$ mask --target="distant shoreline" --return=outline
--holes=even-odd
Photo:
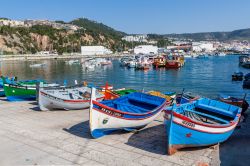
[[[28,54],[10,55],[0,55],[0,61],[5,61],[22,60],[39,60],[56,59],[72,59],[89,58],[105,58],[120,57],[129,56],[129,54],[120,54],[116,53],[118,54],[99,55],[86,55],[77,54],[61,55],[44,55],[32,54]]]

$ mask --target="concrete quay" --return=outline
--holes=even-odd
[[[93,55],[89,56],[78,54],[74,54],[56,55],[48,55],[30,54],[21,54],[19,55],[0,55],[0,61],[6,61],[23,60],[39,60],[56,59],[72,59],[89,58],[101,58],[118,57],[128,56],[130,55],[122,54],[117,54],[99,55]]]
[[[250,161],[250,146],[249,148],[250,134],[244,129],[250,130],[250,123],[246,124],[233,135],[232,138],[220,146],[216,145],[212,147],[185,149],[171,156],[166,155],[166,140],[162,116],[145,128],[138,132],[128,132],[120,131],[99,139],[92,139],[89,131],[88,124],[89,115],[88,110],[68,111],[39,111],[36,102],[7,102],[4,98],[0,98],[0,166],[11,165],[110,165],[121,166],[125,165],[158,166],[186,166],[229,165],[249,165]]]

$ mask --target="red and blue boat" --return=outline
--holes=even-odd
[[[109,100],[100,102],[96,101],[95,96],[95,88],[92,89],[92,94],[90,108],[90,120],[89,122],[91,134],[93,138],[98,138],[106,135],[112,132],[120,129],[129,131],[141,129],[151,122],[160,115],[161,111],[165,109],[166,105],[170,105],[170,102],[163,98],[143,93],[137,92],[131,93],[112,100]]]
[[[241,108],[236,106],[225,103],[219,101],[202,98],[195,101],[177,106],[175,105],[166,109],[164,117],[167,135],[167,142],[168,144],[167,151],[169,155],[173,154],[179,149],[190,147],[197,147],[213,145],[219,143],[223,142],[229,138],[233,132],[239,121],[241,114]]]

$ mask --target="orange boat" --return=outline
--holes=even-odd
[[[166,68],[179,68],[183,66],[185,61],[184,62],[184,57],[182,56],[170,56],[172,57],[168,57],[166,61],[166,66],[165,64]]]
[[[159,56],[155,58],[154,59],[153,66],[157,68],[160,67],[165,67],[166,63],[166,61],[165,57]]]

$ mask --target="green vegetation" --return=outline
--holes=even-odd
[[[70,22],[70,24],[76,25],[80,27],[80,29],[76,31],[71,31],[63,29],[56,29],[50,26],[44,25],[37,25],[30,27],[20,27],[0,26],[0,33],[4,38],[6,46],[10,48],[14,47],[20,51],[17,52],[28,53],[34,53],[39,51],[48,50],[57,50],[58,53],[61,54],[65,52],[80,52],[80,46],[85,45],[102,45],[114,51],[120,51],[127,50],[140,43],[131,43],[121,40],[125,33],[117,31],[101,23],[98,23],[84,18],[80,18]],[[64,21],[56,21],[57,23],[66,24]],[[18,38],[18,41],[14,41]]]
[[[163,35],[153,34],[148,34],[149,41],[150,40],[158,41],[157,42],[157,46],[160,47],[165,47],[172,44],[168,39],[169,38],[164,37]]]

